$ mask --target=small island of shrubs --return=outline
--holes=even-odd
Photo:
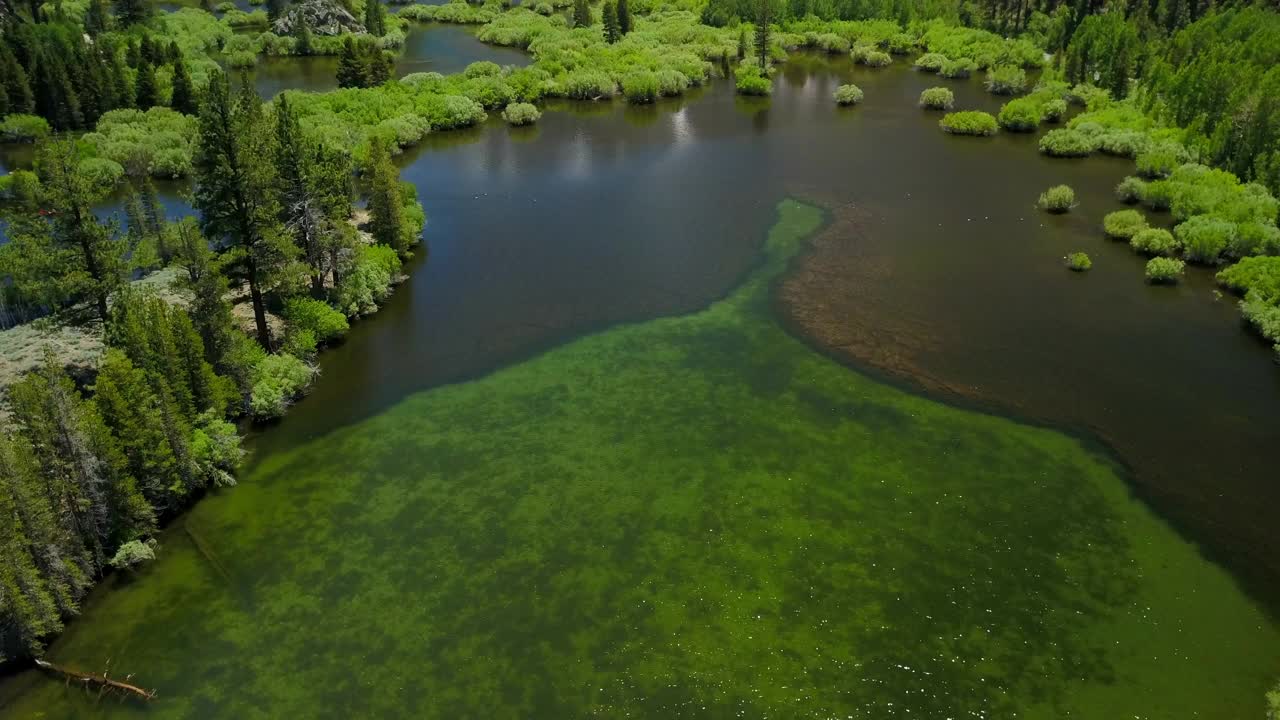
[[[1162,257],[1155,257],[1148,261],[1145,270],[1145,276],[1147,281],[1152,284],[1176,284],[1179,280],[1186,264],[1181,260]]]
[[[944,132],[961,135],[988,136],[995,135],[999,127],[996,118],[988,113],[980,111],[959,111],[949,113],[940,120],[939,125]]]
[[[838,87],[833,96],[836,103],[841,106],[852,106],[862,101],[864,97],[863,91],[856,84],[846,84]]]
[[[1073,252],[1066,257],[1066,264],[1069,269],[1075,272],[1084,272],[1090,270],[1092,266],[1091,258],[1084,252]]]
[[[508,104],[502,113],[503,119],[511,126],[524,126],[534,124],[541,116],[540,111],[532,103],[516,102]]]
[[[1013,95],[1023,92],[1026,86],[1026,73],[1021,67],[1005,65],[994,67],[988,70],[984,85],[988,92],[998,95]]]
[[[752,65],[745,67],[741,67],[736,71],[735,80],[736,92],[741,95],[754,96],[769,96],[772,91],[772,80],[768,77],[756,66]]]
[[[933,87],[922,91],[919,101],[919,105],[925,109],[940,110],[951,110],[954,104],[954,93],[949,88],[941,87]]]
[[[1144,216],[1136,210],[1121,210],[1107,214],[1103,220],[1103,226],[1107,236],[1113,239],[1128,241],[1141,231],[1147,229],[1148,225]]]
[[[1162,228],[1146,228],[1134,234],[1130,240],[1130,245],[1136,252],[1154,256],[1168,256],[1181,249],[1181,243],[1169,231]]]
[[[1074,192],[1072,188],[1066,185],[1059,185],[1050,188],[1040,195],[1037,204],[1040,209],[1053,214],[1061,214],[1067,212],[1076,205]]]

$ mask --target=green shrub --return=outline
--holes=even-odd
[[[1067,267],[1071,270],[1077,272],[1084,272],[1090,270],[1092,266],[1091,258],[1084,252],[1075,252],[1068,255],[1066,259]]]
[[[1133,158],[1146,151],[1150,143],[1147,134],[1142,132],[1121,130],[1122,131],[1105,132],[1100,135],[1099,150],[1105,154],[1122,157]]]
[[[1067,109],[1067,102],[1061,98],[1052,98],[1043,102],[1041,106],[1042,120],[1051,123],[1056,123],[1060,121],[1065,114]]]
[[[1066,185],[1059,185],[1050,188],[1040,195],[1037,204],[1040,209],[1056,214],[1066,213],[1076,205],[1074,192],[1072,188]]]
[[[1241,295],[1252,294],[1255,298],[1270,303],[1280,303],[1280,257],[1266,256],[1264,257],[1247,257],[1217,273],[1215,277],[1218,283]]]
[[[1128,176],[1117,185],[1115,192],[1117,199],[1126,204],[1135,204],[1141,201],[1146,189],[1146,182],[1135,176]]]
[[[491,61],[478,61],[470,64],[464,69],[463,74],[465,78],[495,77],[501,74],[501,68],[498,64]]]
[[[815,36],[811,46],[821,50],[829,54],[839,54],[847,52],[851,50],[851,42],[847,39],[835,33],[824,33]]]
[[[287,354],[275,354],[264,357],[253,369],[253,384],[250,399],[250,407],[254,416],[259,419],[269,419],[282,416],[286,411],[290,403],[306,390],[317,371],[298,358]]]
[[[33,142],[49,135],[51,130],[47,121],[42,116],[15,113],[4,117],[0,122],[0,142]]]
[[[1002,107],[998,117],[998,121],[1001,127],[1007,130],[1017,132],[1031,132],[1037,129],[1041,121],[1041,110],[1039,104],[1030,98],[1019,98],[1008,102]]]
[[[1104,231],[1110,238],[1129,241],[1134,235],[1148,227],[1145,217],[1139,212],[1135,210],[1122,210],[1109,213],[1104,217],[1103,223]]]
[[[118,163],[110,159],[91,157],[80,161],[76,171],[94,187],[99,188],[112,188],[122,179],[125,173],[124,168]]]
[[[864,93],[857,85],[851,84],[846,84],[838,87],[833,95],[835,102],[839,105],[844,106],[848,106],[856,104],[862,101],[864,97]]]
[[[972,60],[968,58],[959,58],[944,62],[939,70],[939,74],[945,78],[954,79],[964,79],[969,77],[977,68],[977,64]]]
[[[132,570],[138,566],[155,559],[155,554],[151,544],[135,539],[121,545],[109,562],[112,567],[121,570]]]
[[[1039,148],[1041,152],[1053,157],[1084,157],[1089,155],[1097,149],[1098,141],[1095,137],[1076,129],[1061,128],[1051,130],[1040,139]]]
[[[938,53],[926,53],[918,58],[913,66],[921,71],[935,73],[939,72],[948,61],[947,57]]]
[[[977,111],[960,111],[946,114],[940,121],[939,125],[945,132],[962,135],[988,136],[996,134],[998,127],[996,118],[988,113]]]
[[[1187,154],[1180,144],[1173,143],[1163,143],[1155,145],[1150,145],[1136,156],[1137,171],[1140,176],[1150,179],[1168,177],[1176,168],[1187,160]]]
[[[1139,253],[1150,255],[1172,255],[1180,249],[1181,245],[1169,231],[1161,228],[1145,228],[1134,234],[1130,240],[1130,246]]]
[[[1275,351],[1280,355],[1280,305],[1263,301],[1251,293],[1241,301],[1240,306],[1243,317],[1265,338],[1273,343]],[[1280,706],[1280,696],[1273,699],[1269,696],[1267,700],[1275,706]]]
[[[758,67],[753,64],[746,67],[739,67],[735,74],[735,85],[737,94],[752,96],[766,96],[772,93],[772,80],[762,74]]]
[[[1099,108],[1111,102],[1110,93],[1106,90],[1090,84],[1077,84],[1069,92],[1066,99],[1072,104],[1092,109]]]
[[[565,96],[573,99],[584,100],[600,100],[612,97],[616,90],[616,86],[612,78],[607,74],[596,70],[580,69],[567,74],[562,83]]]
[[[302,297],[294,297],[285,301],[283,316],[291,329],[310,332],[318,343],[323,343],[343,336],[349,328],[346,316],[323,301]]]
[[[668,68],[659,69],[656,73],[659,89],[659,94],[665,97],[669,97],[681,95],[687,90],[690,85],[690,78],[680,71]]]
[[[927,109],[942,110],[951,110],[954,105],[954,93],[949,88],[941,87],[933,87],[922,91],[919,101],[920,106]]]
[[[1244,257],[1252,255],[1280,255],[1280,229],[1274,225],[1255,221],[1249,221],[1237,224],[1237,234],[1235,240],[1228,248],[1228,254],[1237,257]]]
[[[511,126],[523,126],[535,123],[542,116],[537,107],[529,103],[511,103],[503,110],[502,115],[503,119]]]
[[[1163,257],[1155,257],[1149,260],[1145,268],[1145,277],[1148,282],[1154,284],[1172,284],[1177,283],[1183,272],[1185,263],[1181,260]]]
[[[999,95],[1011,95],[1020,93],[1026,88],[1026,73],[1022,68],[1008,65],[993,67],[988,71],[984,84],[988,92]]]
[[[629,103],[638,104],[654,103],[659,95],[659,85],[657,76],[651,71],[642,70],[630,73],[623,77],[621,83],[623,95]]]
[[[885,43],[888,52],[893,55],[905,55],[909,54],[915,50],[917,45],[915,37],[908,33],[902,32],[898,32],[889,37]]]
[[[401,272],[401,260],[394,249],[384,245],[358,247],[354,266],[343,276],[336,295],[336,304],[339,310],[350,317],[362,316],[376,311],[379,305],[387,296],[393,283]]]
[[[889,66],[892,62],[892,57],[887,53],[867,47],[860,46],[854,48],[851,52],[851,56],[855,63],[873,68],[879,68]]]
[[[1223,253],[1235,242],[1237,230],[1234,223],[1214,217],[1201,215],[1193,217],[1178,225],[1175,229],[1176,236],[1183,246],[1185,258],[1193,262],[1207,264],[1217,264],[1221,261]]]
[[[1166,180],[1154,180],[1143,184],[1140,197],[1142,203],[1151,210],[1160,211],[1166,211],[1170,209],[1174,198],[1174,186]]]

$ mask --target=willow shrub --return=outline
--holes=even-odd
[[[968,79],[978,66],[974,60],[965,57],[945,61],[939,69],[939,74],[945,78],[954,79]]]
[[[1022,67],[1004,65],[990,68],[983,84],[989,93],[1000,95],[1012,95],[1024,92],[1026,85],[1026,74]]]
[[[1042,137],[1039,142],[1039,148],[1041,152],[1053,157],[1084,157],[1093,153],[1099,147],[1097,138],[1087,133],[1076,129],[1061,128],[1051,130]]]
[[[1121,202],[1132,205],[1141,201],[1145,192],[1147,183],[1143,180],[1135,176],[1129,176],[1120,182],[1115,189],[1116,198]]]
[[[922,108],[937,110],[951,110],[954,105],[954,93],[949,88],[941,87],[934,87],[922,91],[919,100],[919,104]]]
[[[988,136],[996,134],[998,127],[997,119],[988,113],[979,111],[960,111],[946,114],[939,122],[941,129],[948,133],[961,135]]]
[[[1055,214],[1066,213],[1076,205],[1075,194],[1072,188],[1066,185],[1059,185],[1050,188],[1040,195],[1037,202],[1037,207],[1047,212]]]
[[[892,56],[882,51],[878,50],[873,46],[859,44],[854,46],[850,53],[853,61],[858,64],[874,68],[886,67],[892,63]]]
[[[833,94],[834,101],[841,106],[852,106],[862,101],[864,97],[863,91],[856,84],[846,84],[838,87]]]
[[[1166,211],[1170,209],[1174,198],[1175,190],[1174,186],[1166,180],[1155,180],[1142,183],[1140,198],[1143,205],[1154,211]]]
[[[4,117],[0,122],[0,142],[32,142],[50,135],[50,126],[42,116],[16,113]]]
[[[926,53],[918,58],[914,63],[914,67],[919,70],[926,72],[935,73],[939,72],[948,61],[947,57],[939,53]]]
[[[1148,255],[1159,256],[1172,256],[1181,249],[1181,243],[1169,231],[1162,228],[1145,228],[1134,234],[1129,241],[1132,248],[1137,252]]]
[[[1145,268],[1145,279],[1152,284],[1174,284],[1179,281],[1184,271],[1185,263],[1181,260],[1162,257],[1150,258]]]
[[[646,104],[655,102],[660,93],[658,77],[651,71],[641,70],[624,75],[621,81],[622,93],[628,102],[634,104]]]
[[[385,245],[364,245],[357,248],[352,268],[343,276],[335,294],[335,303],[338,309],[349,317],[358,317],[375,312],[380,304],[388,295],[392,286],[401,273],[401,261],[395,249]]]
[[[282,353],[267,356],[258,362],[252,373],[252,388],[250,396],[250,407],[255,417],[261,420],[277,418],[284,415],[289,405],[307,389],[316,374],[316,369],[295,356]]]
[[[1092,266],[1092,262],[1089,256],[1083,252],[1072,252],[1066,258],[1066,264],[1069,269],[1076,272],[1084,272],[1090,270]]]
[[[1044,64],[1044,51],[1034,43],[1025,39],[1008,39],[988,31],[948,24],[940,21],[930,21],[925,26],[918,43],[930,52],[939,53],[950,58],[973,58],[976,67],[984,68],[1000,65],[1006,65],[1027,68],[1037,68]]]
[[[1193,217],[1175,227],[1175,235],[1184,248],[1184,257],[1193,262],[1212,265],[1221,263],[1223,255],[1236,241],[1237,229],[1235,224],[1225,220],[1205,215]]]
[[[735,73],[735,87],[738,94],[750,96],[766,96],[772,93],[772,80],[762,74],[758,67],[754,65],[749,65],[745,67],[739,67]]]
[[[1029,98],[1019,98],[1004,104],[999,113],[998,120],[1001,127],[1012,132],[1033,132],[1038,128],[1041,121],[1041,109],[1039,103]]]
[[[1103,228],[1108,237],[1115,239],[1128,241],[1136,234],[1148,227],[1146,219],[1138,210],[1121,210],[1109,213],[1103,218]]]
[[[1264,257],[1248,257],[1218,272],[1215,277],[1218,283],[1240,295],[1250,294],[1263,301],[1273,303],[1280,303],[1280,257],[1266,256]]]
[[[81,141],[90,145],[97,156],[116,162],[130,175],[163,178],[180,178],[190,174],[196,131],[196,119],[165,107],[154,107],[146,111],[131,109],[114,110],[103,114],[94,131],[83,136]]]
[[[503,110],[502,115],[503,119],[511,126],[522,126],[534,124],[542,116],[537,107],[529,103],[511,103]]]
[[[319,344],[342,338],[349,329],[349,324],[346,316],[323,301],[305,297],[294,297],[285,301],[282,315],[291,330],[309,332]]]

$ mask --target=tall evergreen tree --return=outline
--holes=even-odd
[[[364,22],[366,32],[375,37],[380,37],[384,35],[386,31],[385,24],[385,10],[382,5],[380,0],[366,0]]]
[[[235,371],[229,358],[237,338],[242,337],[234,326],[231,306],[225,297],[228,283],[218,264],[218,260],[204,237],[199,234],[192,218],[187,218],[175,224],[174,265],[184,271],[174,285],[188,297],[188,311],[194,328],[200,337],[206,360],[218,371],[229,374]]]
[[[632,17],[629,9],[628,0],[617,0],[616,7],[616,11],[619,29],[623,36],[631,32],[633,26]]]
[[[616,43],[621,37],[616,8],[614,4],[611,0],[604,0],[602,14],[603,36],[607,43],[612,44]]]
[[[120,26],[126,27],[144,22],[149,19],[152,11],[150,0],[114,0],[114,10],[115,16]]]
[[[271,145],[273,134],[265,124],[261,104],[251,83],[245,82],[235,102],[230,97],[229,83],[222,73],[214,72],[202,102],[199,123],[200,130],[194,165],[196,179],[195,206],[200,211],[202,231],[215,243],[228,245],[228,266],[249,288],[259,342],[270,351],[273,346],[266,315],[264,293],[277,283],[286,282],[296,250],[288,240],[279,224],[279,209],[274,199],[276,183]]]
[[[573,9],[573,27],[589,27],[592,22],[591,12],[587,0],[574,0]]]
[[[102,197],[104,189],[96,187],[78,171],[79,155],[73,140],[61,139],[43,143],[37,147],[36,167],[41,181],[41,206],[51,219],[49,226],[53,247],[64,251],[70,262],[61,270],[67,281],[67,295],[70,300],[86,299],[93,304],[99,316],[105,321],[108,316],[107,298],[124,283],[126,245],[98,221],[92,210],[94,203]]]
[[[306,178],[308,160],[304,140],[297,116],[290,104],[287,91],[278,96],[275,102],[275,163],[282,222],[300,250],[307,265],[313,293],[318,296],[322,293],[325,270],[324,238],[329,231],[327,219],[311,196]]]
[[[84,124],[80,104],[68,75],[61,55],[42,48],[39,52],[35,65],[35,104],[37,114],[46,118],[55,130],[62,131],[80,129]]]
[[[86,13],[84,22],[85,26],[85,31],[93,37],[100,35],[109,29],[109,16],[106,4],[106,0],[90,0]]]
[[[184,114],[193,115],[198,112],[198,104],[194,87],[183,57],[179,55],[173,62],[172,89],[170,107],[175,110]]]
[[[266,6],[269,22],[273,23],[281,17],[287,8],[287,0],[267,0]]]
[[[154,68],[151,63],[144,60],[138,68],[135,81],[136,95],[136,107],[145,110],[159,104],[159,90]]]
[[[337,69],[337,80],[339,87],[346,88],[364,87],[368,71],[367,65],[362,62],[363,58],[357,51],[356,45],[351,37],[347,37],[344,41],[339,57]]]
[[[371,177],[368,210],[370,214],[370,231],[376,241],[389,245],[403,256],[408,254],[409,242],[400,191],[398,171],[391,159],[389,149],[383,141],[374,143],[370,153]]]
[[[740,62],[746,59],[748,52],[748,44],[746,31],[745,27],[741,27],[739,31],[737,50],[737,58]]]
[[[0,82],[7,97],[8,112],[15,113],[31,113],[35,111],[35,98],[29,82],[29,76],[5,41],[0,41]]]
[[[755,33],[755,45],[759,67],[762,72],[767,72],[769,63],[770,25],[772,21],[772,7],[771,0],[756,0]]]
[[[357,239],[354,226],[348,222],[352,211],[353,189],[352,183],[353,167],[350,155],[339,150],[332,149],[319,142],[312,142],[309,149],[307,164],[307,186],[311,197],[327,221],[330,231],[323,239],[323,250],[328,259],[327,267],[333,287],[339,286],[342,274],[354,258]]]

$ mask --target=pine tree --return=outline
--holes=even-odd
[[[205,359],[219,372],[228,373],[232,370],[228,359],[235,339],[240,336],[234,325],[231,306],[225,297],[228,284],[206,239],[199,234],[193,218],[185,218],[174,226],[174,265],[184,271],[174,285],[188,296],[188,311],[194,328],[200,337]]]
[[[71,261],[61,270],[66,281],[66,292],[71,300],[86,299],[94,305],[100,318],[107,319],[107,297],[124,283],[126,246],[96,220],[91,208],[102,196],[105,189],[95,187],[78,172],[79,155],[73,140],[61,139],[42,143],[37,148],[36,164],[41,182],[41,206],[52,219],[49,229],[53,246],[65,252]]]
[[[58,54],[41,48],[35,66],[35,103],[36,113],[46,118],[54,129],[61,131],[80,129],[84,124],[79,102],[69,78],[62,57]]]
[[[291,107],[287,92],[279,95],[275,102],[275,160],[281,211],[281,220],[301,252],[309,269],[313,294],[319,296],[323,291],[324,266],[323,237],[328,233],[327,220],[311,197],[307,183],[305,171],[307,160],[302,133],[296,113]]]
[[[114,0],[114,10],[116,18],[122,28],[145,22],[151,14],[150,0]]]
[[[4,38],[0,38],[0,82],[7,97],[8,103],[8,112],[15,113],[31,113],[35,111],[35,100],[27,72],[14,55]]]
[[[109,18],[105,0],[90,0],[86,13],[84,22],[85,26],[85,31],[95,38],[109,29]]]
[[[385,35],[385,11],[380,0],[366,0],[365,7],[365,16],[364,21],[366,32],[375,37],[380,37]]]
[[[591,12],[587,0],[574,0],[573,9],[573,27],[589,27],[592,22]]]
[[[770,25],[772,18],[772,9],[771,0],[757,0],[755,24],[755,44],[759,67],[762,72],[767,72],[769,63]]]
[[[366,62],[367,72],[364,87],[378,87],[391,80],[394,74],[394,60],[390,54],[381,50],[377,43],[369,42],[365,45],[368,53]]]
[[[364,87],[366,78],[368,74],[368,70],[351,37],[347,37],[343,44],[339,59],[337,70],[337,80],[339,87],[346,88]]]
[[[609,0],[605,0],[602,11],[603,21],[603,36],[606,42],[610,44],[616,43],[621,37],[616,9],[615,5]]]
[[[269,22],[273,23],[281,17],[287,8],[287,0],[267,0],[266,5]]]
[[[145,60],[138,68],[136,78],[136,107],[145,110],[159,104],[159,90],[153,66]]]
[[[271,131],[265,124],[261,104],[252,83],[246,81],[233,104],[226,76],[214,71],[204,97],[199,118],[199,138],[193,164],[196,178],[195,205],[200,212],[201,229],[210,240],[218,244],[229,243],[228,266],[249,287],[259,342],[269,351],[273,346],[266,316],[264,293],[278,283],[288,283],[296,250],[288,240],[279,224],[279,211],[275,199],[275,184]]]
[[[298,55],[306,56],[313,54],[313,37],[306,18],[305,13],[298,13],[294,31],[294,36],[296,40],[295,50]]]
[[[746,31],[745,27],[741,27],[739,33],[737,51],[737,57],[740,63],[742,61],[747,57],[748,49],[748,44]]]
[[[173,62],[172,91],[170,107],[175,110],[184,114],[193,115],[198,112],[198,105],[195,90],[189,73],[183,58],[179,55]]]
[[[126,108],[136,107],[136,96],[132,85],[130,81],[123,54],[117,50],[111,50],[109,74],[116,100],[117,107]]]
[[[629,12],[628,0],[617,0],[616,10],[618,25],[621,35],[625,36],[631,32],[633,25],[631,13]]]
[[[313,142],[309,150],[307,165],[307,182],[309,193],[327,219],[331,230],[323,239],[323,250],[328,259],[327,267],[334,288],[340,284],[342,274],[354,257],[357,240],[355,229],[348,221],[352,211],[353,189],[352,181],[353,169],[349,154],[328,147],[321,142]]]
[[[400,192],[398,172],[391,159],[389,150],[384,142],[378,140],[370,150],[371,176],[370,193],[368,201],[368,210],[370,214],[370,231],[376,241],[390,246],[403,256],[408,254],[409,246]]]

